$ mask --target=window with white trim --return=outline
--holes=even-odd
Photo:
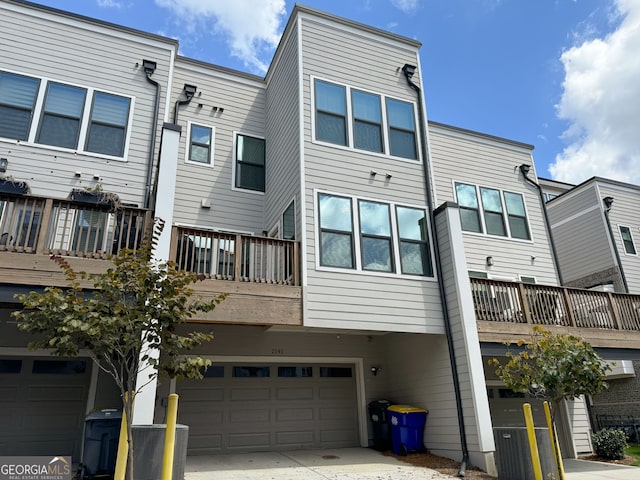
[[[412,160],[418,160],[417,134],[414,103],[403,101],[372,92],[368,92],[342,85],[314,78],[314,137],[316,141]]]
[[[0,137],[14,140],[34,142],[40,144],[77,151],[105,155],[118,158],[124,157],[129,134],[128,130],[132,105],[132,98],[74,85],[69,85],[51,80],[33,77],[10,72],[0,71]],[[39,118],[34,118],[34,112],[39,112]],[[39,96],[40,90],[45,93]]]
[[[187,154],[186,161],[204,165],[213,165],[213,148],[214,142],[213,137],[215,128],[207,126],[189,123],[189,132],[187,142]]]
[[[265,140],[263,139],[242,134],[236,134],[236,146],[235,187],[237,188],[261,192],[265,192]]]
[[[292,201],[283,213],[282,218],[282,238],[286,240],[295,240],[296,236],[295,231],[296,227],[295,222],[295,201]]]
[[[396,274],[423,276],[433,276],[429,245],[426,209],[326,193],[318,193],[319,237],[319,266],[324,267],[331,267]]]
[[[632,255],[636,255],[637,252],[632,235],[630,227],[620,225],[619,228],[620,233],[623,243],[626,254]]]
[[[460,214],[461,226],[463,231],[524,240],[532,240],[523,195],[519,193],[504,191],[495,188],[481,187],[475,185],[455,182],[455,191]]]

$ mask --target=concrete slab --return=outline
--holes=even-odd
[[[374,450],[362,448],[350,448],[330,450],[306,450],[286,452],[268,452],[187,457],[185,480],[357,480],[435,480],[451,478],[434,470],[409,465],[394,458],[385,456]]]
[[[567,480],[640,480],[640,467],[635,467],[598,462],[574,459],[564,459],[563,462]]]

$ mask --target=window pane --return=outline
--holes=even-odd
[[[346,114],[346,104],[345,87],[316,80],[315,83],[315,98],[317,110],[334,113],[335,114],[345,116]]]
[[[353,268],[352,245],[352,238],[351,234],[342,234],[322,231],[321,234],[321,257],[320,261],[321,265],[346,268]]]
[[[377,95],[354,90],[352,92],[353,112],[354,118],[367,121],[367,122],[381,124],[381,116],[380,97]]]
[[[61,374],[65,375],[70,374],[82,374],[86,372],[86,361],[82,360],[34,360],[32,367],[32,373],[37,374]]]
[[[89,127],[89,134],[87,142],[87,151],[115,156],[121,156],[124,154],[125,132],[125,128],[116,127],[94,123]]]
[[[390,150],[390,154],[394,156],[411,159],[416,159],[417,157],[415,142],[415,136],[413,132],[407,132],[394,129],[390,129],[389,134]]]
[[[291,240],[295,239],[295,205],[293,201],[287,208],[283,214],[282,225],[282,235],[283,239]]]
[[[242,135],[237,135],[237,160],[241,162],[264,166],[265,160],[265,143],[263,139],[256,138]]]
[[[352,377],[352,369],[349,367],[320,367],[320,377]]]
[[[189,160],[207,164],[209,163],[209,149],[207,146],[203,146],[195,144],[191,144]]]
[[[521,239],[529,240],[530,236],[527,223],[526,218],[522,217],[514,216],[509,215],[509,225],[511,237]]]
[[[523,217],[526,216],[522,195],[514,193],[508,192],[504,192],[504,196],[506,207],[508,214],[518,215]]]
[[[390,218],[389,205],[364,201],[359,201],[359,209],[361,228],[362,234],[368,234],[384,236],[390,236]]]
[[[378,124],[372,124],[354,120],[354,144],[355,148],[377,152],[382,152],[382,143],[381,126]]]
[[[480,188],[481,195],[483,207],[486,212],[488,210],[494,212],[502,212],[502,206],[500,196],[500,192],[497,190],[484,188]]]
[[[334,196],[323,194],[319,194],[320,214],[320,228],[348,232],[352,232],[351,200],[348,198]]]
[[[211,137],[212,129],[208,127],[204,127],[197,125],[191,125],[191,142],[197,143],[201,145],[206,145],[210,146],[211,142]]]
[[[455,185],[457,198],[457,202],[460,206],[473,208],[478,209],[478,204],[476,190],[475,186],[471,185],[456,183]]]
[[[506,236],[506,231],[502,214],[485,211],[484,214],[485,221],[487,233],[493,235]]]
[[[124,127],[127,125],[129,109],[130,100],[127,98],[100,92],[96,92],[94,96],[94,102],[92,114],[92,121]]]
[[[400,244],[401,266],[403,274],[424,275],[432,276],[429,254],[427,244],[423,242],[411,242],[401,241]]]
[[[632,236],[629,227],[619,226],[626,254],[630,254],[635,255],[636,251]]]
[[[27,140],[31,122],[31,117],[40,81],[34,78],[17,75],[5,72],[0,72],[0,137],[9,138],[19,140]]]
[[[399,233],[400,238],[404,239],[421,240],[427,240],[426,229],[425,211],[421,210],[403,207],[397,207],[397,217]]]
[[[195,125],[191,125],[190,132],[189,160],[207,164],[210,163],[210,151],[212,135],[212,128]]]
[[[263,167],[240,163],[237,167],[236,172],[236,187],[265,192],[264,173],[264,169]]]
[[[232,377],[270,377],[270,367],[266,366],[233,366],[232,371]]]
[[[390,239],[383,239],[371,237],[362,237],[362,268],[366,270],[384,271],[388,272],[392,271],[391,250],[391,243]]]
[[[345,117],[337,116],[320,112],[318,112],[316,119],[316,139],[319,140],[346,146],[346,122]]]
[[[312,367],[304,367],[286,366],[282,367],[278,367],[278,377],[295,378],[305,378],[312,377]]]
[[[387,113],[389,124],[392,127],[410,131],[415,131],[413,108],[412,104],[391,99],[387,99],[386,103],[387,109]]]
[[[85,89],[54,83],[49,83],[46,98],[44,105],[44,110],[37,141],[44,144],[57,146],[65,148],[77,148],[81,116],[84,108]]]
[[[461,226],[462,230],[467,231],[482,233],[482,230],[480,222],[479,214],[478,210],[464,208],[460,207],[460,214]]]

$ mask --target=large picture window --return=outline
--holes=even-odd
[[[4,72],[0,72],[0,137],[18,140],[27,140],[29,133],[38,90],[40,84],[40,80],[35,78]]]
[[[32,77],[15,73],[0,71],[0,138],[34,142],[39,144],[68,149],[81,153],[86,152],[120,158],[125,156],[133,98],[98,91],[88,87],[74,86],[50,80]],[[35,111],[40,112],[38,118],[34,119]]]
[[[461,227],[463,231],[478,233],[485,233],[489,235],[525,240],[531,240],[531,235],[523,195],[518,193],[503,191],[494,188],[480,187],[471,184],[455,183],[455,190],[460,213]]]
[[[236,158],[235,181],[235,187],[238,188],[262,192],[265,192],[265,143],[264,139],[238,134],[236,137]]]
[[[315,78],[313,82],[314,94],[314,137],[316,141],[412,160],[418,159],[418,146],[414,104],[371,92],[364,91],[347,86],[321,80]]]
[[[349,269],[400,275],[433,276],[428,236],[427,218],[425,209],[325,193],[318,193],[319,230],[319,266],[345,268]]]

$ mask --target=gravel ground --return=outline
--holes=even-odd
[[[453,477],[457,477],[460,467],[460,463],[450,459],[426,453],[415,453],[404,456],[395,455],[390,450],[383,454],[387,456],[392,456],[403,462],[416,466],[426,467],[437,471],[443,474]],[[497,478],[475,468],[467,468],[465,478],[473,480],[496,480]]]

